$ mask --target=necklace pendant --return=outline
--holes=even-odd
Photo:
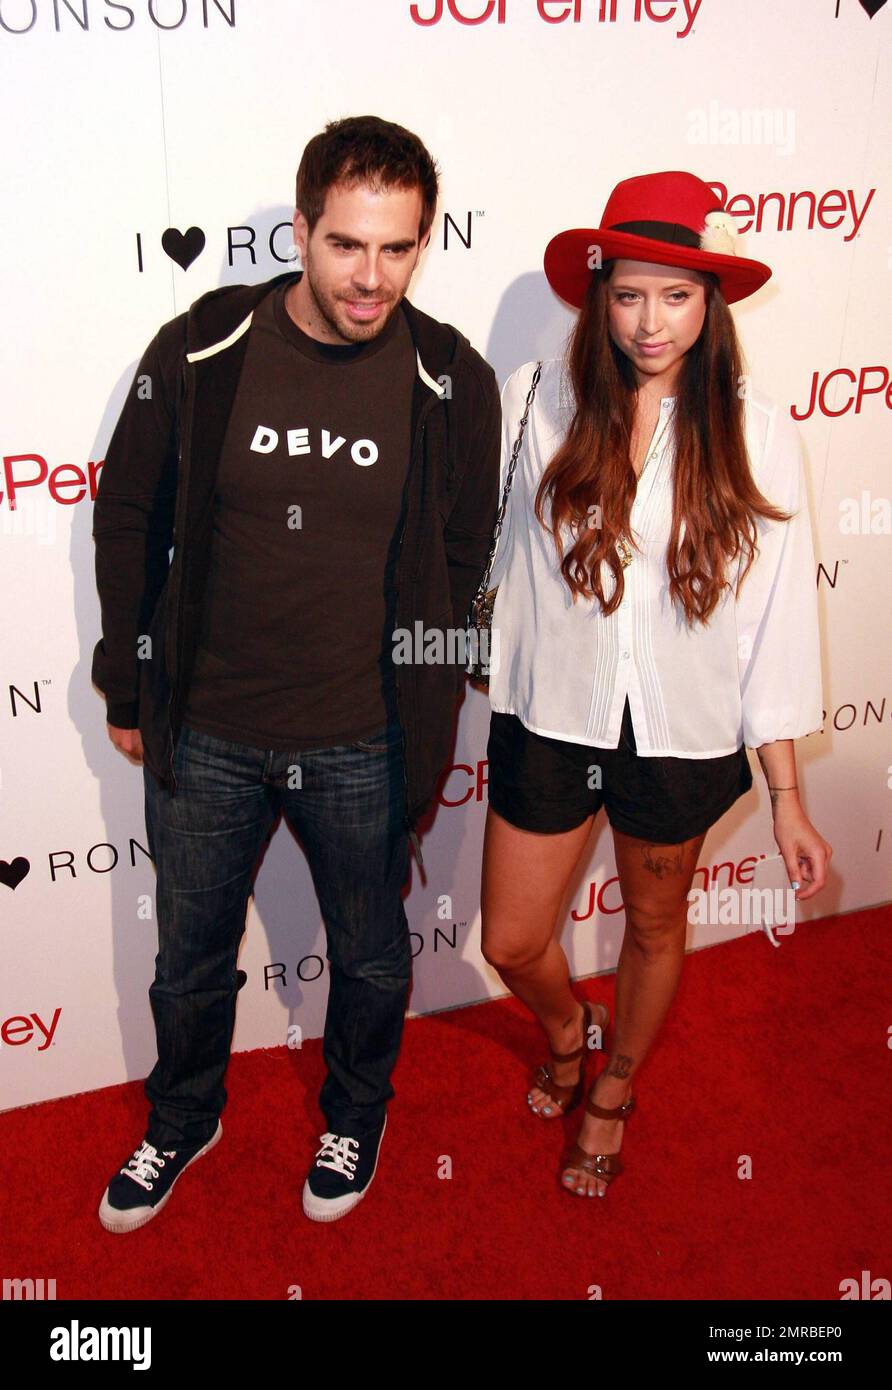
[[[618,537],[616,543],[616,549],[621,561],[622,568],[626,568],[631,562],[633,557],[631,549],[626,541],[624,537]]]

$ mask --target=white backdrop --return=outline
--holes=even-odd
[[[796,745],[807,813],[834,848],[832,882],[802,919],[889,900],[892,881],[889,471],[890,127],[892,4],[850,0],[478,0],[99,0],[0,0],[5,207],[0,229],[4,305],[0,514],[3,638],[0,648],[0,1072],[4,1108],[146,1075],[156,1056],[147,992],[156,948],[152,868],[146,849],[141,772],[112,748],[89,666],[99,627],[91,531],[95,475],[141,350],[160,324],[218,283],[264,280],[284,268],[296,168],[304,144],[328,119],[372,111],[417,131],[444,170],[434,235],[408,294],[419,307],[460,327],[495,367],[500,383],[522,361],[560,353],[573,317],[550,292],[540,267],[546,241],[562,227],[596,224],[613,184],[635,173],[683,167],[727,189],[747,253],[772,265],[774,279],[734,312],[754,382],[801,418],[817,550],[826,715],[823,729]],[[416,951],[412,1011],[424,1012],[504,992],[479,952],[479,882],[489,701],[468,688],[434,820],[423,841],[426,881],[414,866],[406,905]],[[320,1035],[327,989],[321,921],[305,860],[286,827],[279,825],[262,866],[243,944],[236,1049],[284,1045],[289,1025]],[[618,956],[623,920],[606,820],[600,815],[568,904],[564,942],[577,976],[610,969]],[[697,883],[746,883],[757,859],[776,852],[762,774],[750,753],[757,788],[707,835]],[[205,249],[185,271],[161,249],[163,231],[202,229]],[[709,945],[746,929],[715,924],[690,928],[689,945]]]

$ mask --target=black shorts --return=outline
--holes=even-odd
[[[549,834],[572,830],[604,805],[610,825],[623,833],[659,844],[678,844],[708,830],[735,801],[752,787],[753,780],[744,745],[730,755],[699,759],[671,756],[638,756],[629,704],[626,698],[618,748],[609,749],[552,738],[528,730],[516,715],[492,711],[487,751],[489,803],[498,814],[518,828]]]

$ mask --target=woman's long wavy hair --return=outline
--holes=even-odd
[[[707,622],[727,584],[725,564],[745,555],[740,575],[741,584],[757,552],[756,516],[786,521],[790,515],[773,506],[758,490],[752,476],[745,442],[742,356],[730,310],[712,273],[705,273],[706,312],[701,334],[682,359],[677,379],[674,416],[675,466],[671,532],[666,555],[670,597],[681,605],[688,622]],[[546,498],[551,502],[551,526],[563,576],[576,602],[577,597],[596,598],[607,615],[623,601],[625,575],[615,545],[620,536],[635,551],[629,520],[637,483],[630,456],[637,387],[632,361],[614,343],[608,327],[608,285],[616,263],[611,259],[594,272],[567,350],[567,366],[577,406],[566,436],[545,469],[535,499],[535,515],[543,527]],[[601,578],[601,561],[606,561],[617,582],[609,600],[605,599]],[[570,526],[575,542],[564,556],[561,527]],[[594,507],[600,509],[600,526],[590,524]]]

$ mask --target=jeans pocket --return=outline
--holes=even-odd
[[[386,753],[401,739],[402,733],[401,726],[397,721],[386,726],[372,735],[351,742],[351,747],[362,751],[376,753]]]

